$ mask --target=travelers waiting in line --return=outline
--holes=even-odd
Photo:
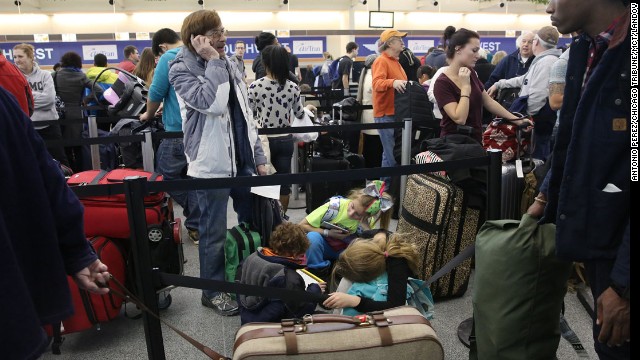
[[[461,28],[452,35],[447,52],[447,57],[449,61],[449,66],[437,79],[433,85],[435,98],[443,117],[441,121],[441,137],[459,132],[458,125],[470,126],[473,130],[472,137],[481,144],[482,140],[482,115],[483,107],[492,113],[507,120],[514,120],[518,118],[505,109],[487,94],[473,69],[479,56],[480,42],[479,36],[476,32]],[[519,120],[514,123],[522,124],[524,120]]]
[[[83,208],[77,197],[67,185],[58,163],[49,155],[41,138],[34,130],[32,122],[20,108],[14,97],[0,86],[0,156],[3,160],[4,171],[0,172],[0,238],[0,263],[3,267],[0,285],[5,291],[0,298],[0,317],[2,321],[2,340],[0,344],[0,352],[5,359],[37,359],[48,348],[50,341],[42,326],[46,324],[57,324],[73,315],[74,310],[67,279],[70,275],[79,287],[97,294],[106,294],[109,290],[105,286],[109,278],[108,268],[98,258],[86,238],[83,229]]]
[[[374,62],[372,66],[373,105],[374,115],[374,119],[376,123],[384,123],[395,122],[395,91],[404,93],[407,83],[407,77],[402,67],[399,62],[399,56],[404,48],[404,44],[403,39],[408,33],[390,29],[382,32],[379,41],[381,54]],[[381,167],[391,167],[396,166],[396,162],[393,153],[395,143],[394,134],[394,129],[378,129],[383,148],[382,162]],[[387,189],[390,185],[390,178],[383,178],[387,183]]]
[[[264,128],[281,128],[290,127],[293,117],[300,119],[304,118],[305,114],[298,85],[288,78],[290,70],[288,53],[285,48],[277,45],[271,45],[264,48],[260,54],[266,71],[266,76],[255,81],[249,87],[248,94],[249,106],[253,113],[254,117],[260,126]],[[294,148],[294,140],[292,134],[267,135],[269,144],[270,156],[268,160],[279,174],[291,173],[291,165]],[[288,208],[291,189],[291,184],[281,184],[280,189],[280,200],[285,214]],[[309,106],[309,110],[315,111],[315,107]]]
[[[156,117],[158,112],[162,107],[161,114],[165,132],[182,132],[182,120],[179,104],[174,87],[169,83],[169,64],[183,47],[183,43],[176,32],[168,28],[163,28],[154,33],[151,49],[155,56],[160,56],[156,67],[148,94],[146,112],[140,115],[140,122],[150,121]],[[188,164],[185,151],[183,138],[166,138],[161,140],[156,153],[156,171],[161,174],[165,180],[175,180],[188,178],[184,171]],[[197,246],[199,242],[199,233],[200,211],[196,191],[169,191],[170,196],[181,206],[186,220],[184,224],[190,238]]]
[[[447,60],[446,51],[448,48],[450,39],[452,35],[456,32],[456,28],[453,26],[447,26],[443,32],[443,35],[440,44],[435,48],[426,56],[425,60],[424,65],[429,65],[433,67],[437,70],[442,67],[446,65],[446,58]]]
[[[151,86],[156,65],[156,58],[152,51],[151,47],[145,47],[135,68],[132,73],[144,81],[147,88]]]
[[[499,62],[489,78],[484,84],[485,89],[489,89],[496,81],[503,79],[508,79],[523,75],[527,72],[535,56],[534,56],[532,48],[534,35],[533,32],[527,31],[521,34],[516,40],[516,51],[515,51],[504,58]]]
[[[131,73],[133,72],[139,60],[139,53],[136,47],[132,45],[127,45],[123,50],[124,60],[117,65],[117,67]]]
[[[184,146],[188,164],[187,175],[197,179],[261,175],[266,175],[266,161],[248,101],[247,88],[240,72],[226,57],[225,48],[227,33],[216,10],[199,10],[188,15],[183,22],[181,36],[185,45],[170,65],[169,80],[186,111],[186,117],[183,122]],[[201,214],[199,226],[199,242],[200,278],[224,281],[225,275],[224,246],[227,228],[227,207],[229,196],[233,199],[239,222],[251,223],[252,215],[250,189],[241,187],[196,190]],[[220,315],[229,316],[238,314],[238,304],[229,294],[205,289],[201,298],[202,305],[211,308]]]
[[[99,98],[103,94],[103,87],[90,81],[82,70],[82,59],[80,55],[75,52],[71,51],[62,55],[60,61],[61,65],[61,69],[53,74],[54,86],[58,95],[65,105],[65,119],[84,119],[84,113],[80,106],[94,100],[94,95]],[[82,146],[65,147],[66,154],[70,165],[74,172],[78,172],[90,169],[90,161],[83,155]],[[83,123],[70,123],[61,126],[63,139],[82,139]],[[92,93],[85,97],[85,89],[89,89]]]
[[[588,282],[593,296],[593,336],[595,351],[600,359],[630,359],[630,276],[631,206],[630,191],[632,176],[632,144],[631,89],[632,69],[630,59],[632,55],[631,12],[629,1],[595,0],[551,0],[546,10],[560,33],[583,32],[570,47],[565,87],[556,142],[553,151],[553,161],[534,204],[528,209],[528,214],[539,217],[544,214],[541,222],[556,223],[556,253],[561,259],[584,262]]]
[[[538,31],[534,37],[532,48],[535,57],[526,74],[506,80],[504,79],[498,81],[486,92],[492,97],[496,96],[499,90],[505,88],[520,88],[519,97],[511,107],[510,111],[515,111],[532,116],[535,124],[535,144],[532,156],[537,159],[546,160],[550,152],[550,139],[557,116],[556,112],[551,109],[548,104],[549,92],[549,77],[551,68],[562,53],[561,49],[556,48],[559,37],[558,31],[553,26],[545,26]]]
[[[33,102],[34,110],[31,119],[36,130],[41,137],[45,140],[62,140],[61,126],[57,123],[42,125],[38,122],[44,121],[55,120],[59,118],[56,108],[56,103],[55,99],[56,93],[55,88],[51,74],[47,71],[41,70],[35,61],[34,54],[34,47],[30,44],[22,43],[13,47],[13,58],[16,65],[24,75],[31,88],[33,96]],[[48,146],[47,149],[52,156],[63,164],[69,167],[69,164],[63,146]]]

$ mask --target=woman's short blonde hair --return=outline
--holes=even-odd
[[[21,50],[25,53],[27,57],[33,60],[34,59],[34,55],[35,49],[33,45],[26,43],[20,43],[22,44],[18,44],[13,47],[13,50]]]
[[[219,28],[221,25],[221,20],[218,14],[215,10],[199,10],[190,14],[184,19],[181,31],[181,37],[185,45],[191,52],[196,53],[195,49],[191,43],[191,36],[205,35],[208,31]]]

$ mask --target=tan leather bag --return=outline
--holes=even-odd
[[[382,360],[394,359],[400,356],[405,359],[418,359],[441,360],[445,358],[442,345],[431,325],[414,307],[403,306],[368,315],[348,316],[329,314],[308,315],[303,319],[294,320],[290,318],[279,323],[250,323],[241,327],[236,334],[233,360],[279,359],[283,358],[312,360],[351,360],[355,359]]]

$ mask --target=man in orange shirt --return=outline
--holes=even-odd
[[[375,123],[395,122],[395,118],[394,99],[396,90],[401,93],[405,91],[407,80],[407,76],[399,62],[399,55],[405,47],[402,38],[407,36],[407,32],[400,32],[391,28],[382,32],[379,42],[381,54],[374,62],[372,66],[373,108]],[[383,146],[382,167],[391,167],[397,165],[393,155],[394,142],[394,128],[390,129],[378,129],[381,141]],[[389,186],[389,178],[382,178]]]

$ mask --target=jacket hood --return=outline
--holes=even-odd
[[[110,70],[101,72],[107,68],[103,67],[97,67],[95,66],[88,69],[86,73],[88,79],[93,80],[99,75],[97,82],[109,84],[113,84],[118,78],[118,75],[111,71]]]
[[[558,57],[562,54],[562,50],[558,48],[552,48],[554,49],[549,49],[537,55],[533,60],[532,65],[545,57],[550,56]]]

